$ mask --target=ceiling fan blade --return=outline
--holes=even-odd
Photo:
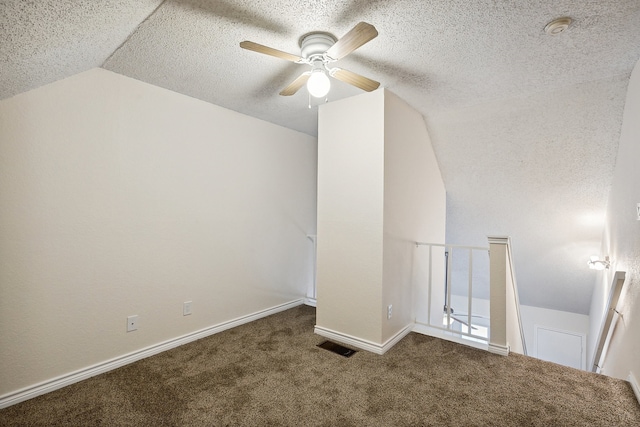
[[[376,89],[380,86],[379,82],[373,80],[350,71],[338,68],[331,69],[330,75],[335,78],[339,80],[349,84],[357,87],[365,91],[370,92]]]
[[[326,51],[326,55],[334,60],[339,60],[374,38],[378,35],[376,28],[372,25],[365,22],[360,22]]]
[[[285,96],[289,96],[293,95],[306,83],[310,76],[311,72],[305,72],[298,77],[290,84],[279,93],[280,95]]]
[[[289,61],[294,62],[299,62],[303,59],[299,56],[291,54],[250,41],[244,41],[239,44],[241,48],[272,56]]]

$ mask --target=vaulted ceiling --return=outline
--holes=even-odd
[[[317,134],[317,109],[309,107],[305,89],[288,98],[277,93],[306,69],[300,65],[240,49],[239,42],[249,40],[299,55],[299,37],[311,31],[325,31],[340,37],[362,20],[376,26],[379,36],[339,62],[339,66],[376,80],[424,114],[447,190],[447,242],[459,244],[486,245],[486,235],[511,235],[521,303],[587,314],[595,275],[585,267],[588,256],[599,253],[607,196],[613,173],[628,77],[640,54],[640,4],[637,0],[603,1],[531,0],[398,0],[324,0],[304,2],[297,0],[0,0],[0,100],[95,67],[99,67],[312,135]],[[568,30],[552,37],[543,31],[548,22],[564,15],[575,20]],[[334,80],[328,102],[361,93],[359,89]]]

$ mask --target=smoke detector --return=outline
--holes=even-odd
[[[570,17],[562,17],[554,20],[550,22],[545,26],[544,30],[547,34],[552,35],[557,35],[565,31],[569,28],[573,21]]]

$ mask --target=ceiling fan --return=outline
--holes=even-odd
[[[303,73],[279,93],[283,96],[290,96],[295,94],[306,82],[310,95],[320,98],[325,97],[330,88],[329,76],[369,92],[378,88],[381,83],[350,71],[335,67],[331,69],[328,65],[343,58],[378,35],[377,31],[373,25],[364,22],[360,22],[339,40],[332,35],[324,32],[312,32],[301,37],[300,42],[301,52],[300,56],[288,53],[250,41],[244,41],[239,44],[241,48],[272,56],[299,64],[310,65],[312,69]]]

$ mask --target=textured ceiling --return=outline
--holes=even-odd
[[[340,37],[361,20],[375,25],[380,35],[337,64],[377,80],[425,115],[448,193],[447,238],[449,243],[485,245],[487,235],[511,235],[521,303],[587,314],[595,275],[585,267],[589,255],[598,253],[603,227],[603,217],[615,160],[628,76],[640,55],[640,3],[636,0],[606,1],[526,0],[453,0],[429,1],[331,0],[307,2],[296,0],[112,0],[50,0],[44,1],[0,0],[0,100],[97,66],[309,134],[317,134],[316,109],[307,109],[308,97],[304,90],[289,98],[276,94],[306,68],[302,66],[238,48],[239,41],[250,40],[298,55],[300,35],[319,29]],[[548,20],[567,15],[576,20],[569,30],[557,36],[546,36],[543,29]],[[334,80],[329,101],[359,94],[359,90]]]

